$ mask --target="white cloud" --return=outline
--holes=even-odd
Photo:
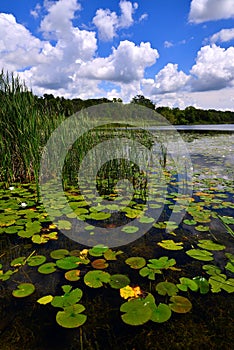
[[[172,108],[179,107],[181,110],[189,106],[193,106],[197,108],[205,109],[228,110],[233,110],[234,103],[233,88],[226,88],[219,91],[213,91],[205,92],[207,91],[197,92],[183,92],[171,93],[160,95],[154,97],[154,101],[158,107],[161,106],[167,106]]]
[[[129,1],[121,0],[119,4],[121,12],[121,16],[117,16],[116,12],[112,12],[108,9],[98,9],[95,16],[93,20],[94,25],[98,28],[98,35],[101,40],[105,41],[109,41],[113,39],[116,35],[118,29],[129,28],[134,22],[133,15],[138,6],[137,2],[133,4]]]
[[[190,72],[194,77],[192,85],[192,89],[196,91],[213,90],[221,89],[227,87],[234,86],[234,47],[230,47],[226,49],[219,47],[214,44],[211,46],[208,45],[201,48],[197,55],[196,64],[192,68]]]
[[[14,71],[19,69],[23,69],[29,66],[40,63],[40,52],[43,48],[44,44],[40,40],[36,38],[22,25],[16,22],[16,20],[14,16],[10,14],[0,13],[0,30],[1,34],[0,43],[0,68],[4,67],[5,70]]]
[[[164,43],[164,47],[167,48],[173,47],[175,45],[173,43],[169,41],[165,41]]]
[[[232,40],[234,40],[234,28],[230,28],[232,29],[223,29],[220,31],[216,33],[211,36],[210,41],[211,43],[222,42],[228,42]]]
[[[116,34],[116,29],[118,22],[118,18],[115,12],[112,12],[108,9],[104,10],[102,9],[98,9],[94,18],[93,17],[93,22],[97,28],[99,37],[101,40],[106,41],[112,40],[113,38]]]
[[[164,68],[160,70],[158,74],[155,77],[155,79],[143,79],[142,84],[147,94],[154,95],[165,93],[178,91],[185,88],[188,83],[190,79],[190,77],[183,72],[182,71],[178,71],[178,65],[176,64],[168,63]]]
[[[139,19],[139,22],[141,22],[147,19],[148,18],[148,14],[146,13],[145,13],[141,15]]]
[[[55,38],[55,39],[59,38],[66,37],[67,31],[69,31],[72,25],[71,21],[74,17],[76,11],[80,9],[80,5],[78,4],[76,0],[60,0],[53,3],[48,7],[48,13],[45,17],[41,22],[41,30],[44,34],[45,38]]]
[[[190,7],[189,20],[191,22],[196,23],[200,23],[208,21],[217,20],[223,19],[234,18],[234,0],[192,0]]]
[[[156,61],[159,56],[157,50],[152,48],[151,47],[150,43],[141,43],[138,47],[132,42],[125,40],[120,43],[117,49],[113,48],[113,52],[109,57],[103,58],[96,58],[89,62],[85,63],[81,66],[80,72],[81,76],[96,79],[112,81],[117,82],[129,83],[143,78],[144,74],[145,68],[153,65]]]

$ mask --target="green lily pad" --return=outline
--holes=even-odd
[[[229,259],[231,263],[234,263],[234,255],[230,253],[225,253],[225,256]]]
[[[101,220],[105,220],[111,217],[111,214],[106,212],[93,212],[87,216],[91,219],[97,220],[97,221]]]
[[[219,274],[221,275],[214,275],[209,278],[209,282],[211,286],[211,291],[214,293],[220,292],[221,290],[222,289],[229,293],[233,293],[234,291],[234,278],[227,279],[227,277],[223,274]]]
[[[16,267],[21,266],[25,264],[26,257],[19,257],[13,260],[12,261],[10,264],[12,267]]]
[[[89,248],[89,253],[91,256],[98,257],[103,255],[109,248],[103,245],[97,245],[95,246],[90,249]]]
[[[177,286],[173,283],[165,281],[166,282],[159,282],[156,286],[156,291],[161,295],[166,295],[173,296],[177,294],[178,290]]]
[[[154,309],[153,307],[153,311],[151,317],[151,319],[150,320],[154,322],[161,323],[166,322],[169,318],[170,320],[171,314],[171,310],[169,306],[163,303],[160,303],[157,307],[156,305]]]
[[[4,273],[1,271],[0,272],[0,280],[5,281],[9,279],[10,279],[10,278],[16,271],[9,270]]]
[[[182,250],[183,248],[183,243],[181,242],[175,242],[172,240],[162,240],[162,241],[158,243],[156,243],[160,246],[165,249],[170,250]]]
[[[58,225],[58,229],[63,230],[70,230],[72,227],[72,225],[70,221],[66,220],[58,220],[57,227]]]
[[[139,230],[139,228],[135,226],[131,226],[129,225],[124,227],[120,230],[123,232],[128,233],[130,234],[135,233]]]
[[[209,291],[209,284],[207,280],[203,277],[199,276],[195,277],[193,279],[196,283],[197,284],[201,294],[207,294]]]
[[[173,259],[169,259],[167,256],[163,256],[158,259],[150,259],[149,261],[150,263],[146,266],[152,269],[167,269],[176,264],[176,260],[172,258]]]
[[[213,260],[213,254],[211,252],[204,250],[196,249],[192,249],[187,251],[186,250],[186,254],[195,259],[203,261],[209,261]]]
[[[172,296],[170,299],[171,304],[170,302],[169,306],[171,309],[173,311],[177,313],[186,313],[190,311],[192,307],[192,305],[190,301],[186,298],[181,296]]]
[[[69,255],[69,251],[66,249],[59,249],[51,251],[50,255],[52,259],[61,259],[68,255]]]
[[[234,272],[234,264],[230,262],[228,262],[225,267],[225,269],[231,271],[233,274]]]
[[[145,216],[141,216],[143,217],[140,217],[139,222],[144,223],[148,223],[146,224],[151,223],[152,223],[156,220],[154,218]]]
[[[155,269],[157,270],[149,268],[147,266],[140,269],[139,274],[143,277],[148,277],[148,279],[153,280],[155,280],[155,275],[156,273],[160,274],[162,273],[161,270],[157,269]]]
[[[225,246],[220,244],[218,244],[210,240],[199,240],[198,246],[201,248],[209,250],[221,250],[225,249]]]
[[[119,255],[123,253],[122,251],[118,251],[116,252],[111,249],[108,249],[108,250],[104,252],[104,258],[107,260],[117,260],[117,255]]]
[[[206,271],[207,274],[212,275],[219,275],[221,273],[221,269],[214,265],[208,264],[207,265],[203,265],[202,268],[202,269]]]
[[[69,306],[71,306],[77,303],[82,297],[83,293],[81,289],[77,288],[72,290],[72,287],[69,285],[66,285],[62,286],[64,293],[64,295],[60,296],[55,296],[53,299],[51,303],[51,305],[55,307],[59,307],[63,308]]]
[[[193,280],[189,278],[183,277],[182,277],[178,280],[180,280],[180,284],[177,284],[178,289],[180,289],[182,291],[187,291],[189,289],[193,291],[197,291],[198,290],[198,286],[196,282]]]
[[[109,273],[102,271],[99,270],[95,271],[89,271],[89,272],[85,274],[84,279],[85,284],[92,288],[98,288],[103,286],[103,283],[109,283],[111,277]]]
[[[27,264],[30,266],[38,266],[42,264],[46,261],[46,257],[42,255],[35,255],[37,256],[32,256],[27,260]]]
[[[12,291],[12,295],[15,297],[20,298],[26,297],[32,294],[35,290],[35,286],[31,283],[22,283],[17,286],[17,289]]]
[[[42,305],[45,305],[49,303],[53,300],[53,296],[52,295],[48,295],[43,297],[42,297],[36,301],[38,302],[38,303]]]
[[[87,316],[81,313],[85,310],[84,306],[80,304],[75,304],[75,305],[68,307],[65,308],[64,311],[59,311],[56,316],[56,322],[61,326],[65,328],[76,328],[81,326],[86,322],[87,318]]]
[[[128,276],[120,274],[114,274],[116,275],[112,275],[109,282],[110,286],[115,289],[120,289],[128,285],[129,285],[130,281],[130,278],[129,280]]]
[[[69,270],[77,268],[77,267],[81,262],[82,264],[82,259],[78,257],[74,256],[70,256],[60,259],[56,260],[56,263],[57,267],[58,267],[65,270]]]
[[[130,257],[125,260],[126,264],[128,264],[131,268],[136,269],[141,269],[144,265],[145,267],[146,261],[143,257]]]
[[[39,265],[38,272],[39,272],[43,274],[48,274],[52,273],[56,271],[56,264],[51,262],[50,263],[46,263],[40,266]]]
[[[132,299],[128,301],[121,305],[120,310],[120,311],[125,313],[121,316],[121,317],[123,321],[127,324],[136,326],[141,325],[147,322],[151,319],[152,313],[152,309],[149,303],[148,303],[143,299]]]
[[[184,224],[189,225],[195,225],[198,223],[194,220],[190,220],[186,219],[183,221]]]
[[[207,226],[199,225],[195,227],[196,230],[202,232],[204,232],[209,231],[209,227]],[[197,221],[199,221],[198,218]]]

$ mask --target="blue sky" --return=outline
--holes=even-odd
[[[158,105],[184,108],[190,105],[197,107],[234,110],[234,0],[159,0],[155,1],[149,0],[130,1],[124,0],[111,1],[83,0],[59,0],[55,1],[45,0],[16,0],[6,1],[0,0],[0,31],[2,35],[0,41],[0,69],[17,72],[35,94],[42,95],[48,93],[69,98],[121,97],[127,103],[134,95],[143,94]]]

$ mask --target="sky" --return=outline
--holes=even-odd
[[[206,109],[234,110],[234,0],[140,0],[136,1],[118,0],[56,0],[0,0],[0,69],[17,74],[36,95],[51,94],[68,98],[119,98],[128,103],[135,95],[143,95],[153,101],[158,106],[178,107],[183,109],[189,106]]]

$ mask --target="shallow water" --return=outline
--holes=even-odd
[[[0,328],[0,348],[8,350],[23,349],[27,350],[80,349],[120,350],[189,349],[232,349],[234,329],[233,323],[234,305],[233,293],[229,293],[223,289],[216,293],[210,290],[206,295],[191,291],[178,293],[191,300],[192,310],[185,314],[173,312],[171,317],[166,323],[155,323],[151,321],[139,326],[131,326],[124,323],[121,318],[120,306],[126,301],[119,296],[119,290],[111,288],[108,284],[96,289],[88,287],[83,281],[83,276],[92,268],[90,264],[81,268],[81,279],[76,282],[69,282],[64,277],[64,270],[58,269],[53,274],[43,275],[37,272],[37,268],[25,265],[8,280],[0,282],[0,311],[1,315]],[[234,164],[234,133],[215,134],[182,133],[193,167],[193,200],[182,222],[171,232],[166,232],[164,223],[170,216],[178,196],[176,178],[172,176],[169,180],[168,191],[166,196],[167,202],[159,219],[161,226],[152,227],[146,235],[128,245],[112,249],[124,251],[114,260],[108,261],[109,265],[105,270],[111,274],[119,273],[128,275],[132,286],[139,286],[144,293],[153,293],[157,303],[170,303],[170,296],[160,296],[155,289],[157,283],[166,280],[176,284],[182,276],[192,278],[196,276],[202,276],[209,280],[209,276],[202,267],[205,264],[213,264],[221,269],[228,279],[234,277],[234,273],[225,268],[228,261],[226,254],[234,254],[234,240],[219,217],[214,217],[214,213],[224,217],[234,218],[233,180]],[[1,226],[0,245],[0,256],[4,271],[10,268],[10,262],[17,257],[28,256],[36,249],[36,254],[46,255],[47,261],[53,261],[49,255],[53,249],[64,248],[70,251],[85,248],[79,244],[70,240],[56,229],[48,229],[49,221],[43,220],[41,234],[53,231],[57,232],[58,240],[51,239],[45,244],[32,243],[32,237],[22,238],[13,233],[5,233],[6,226]],[[80,288],[84,291],[81,302],[86,308],[87,321],[81,328],[66,329],[59,326],[55,320],[58,309],[49,305],[40,305],[35,301],[45,294],[61,295],[61,285],[70,284],[75,288]],[[139,271],[130,268],[124,261],[131,256],[141,256],[147,260],[164,256],[175,259],[178,270],[165,269],[162,274],[157,274],[155,281],[140,276]],[[19,203],[24,201],[41,215],[44,209],[35,205],[34,190],[27,186],[22,186],[22,191],[1,190],[1,214],[8,215],[9,211],[7,203],[11,202],[12,210],[17,212],[21,219],[26,217],[30,222],[30,213],[25,214]],[[196,247],[199,239],[208,239],[225,246],[224,250],[212,251],[214,260],[206,262],[191,258],[184,252]],[[23,298],[13,298],[12,292],[20,282],[30,282],[36,286],[36,291],[30,296]],[[169,250],[163,248],[156,243],[172,239],[183,244],[183,250]],[[198,219],[202,215],[196,225],[187,224],[184,220]],[[178,202],[183,208],[183,197]],[[233,231],[233,223],[228,225]],[[167,172],[171,171],[169,162]],[[160,199],[152,204],[160,203]],[[14,223],[6,227],[14,227]],[[33,216],[34,221],[39,220]]]

